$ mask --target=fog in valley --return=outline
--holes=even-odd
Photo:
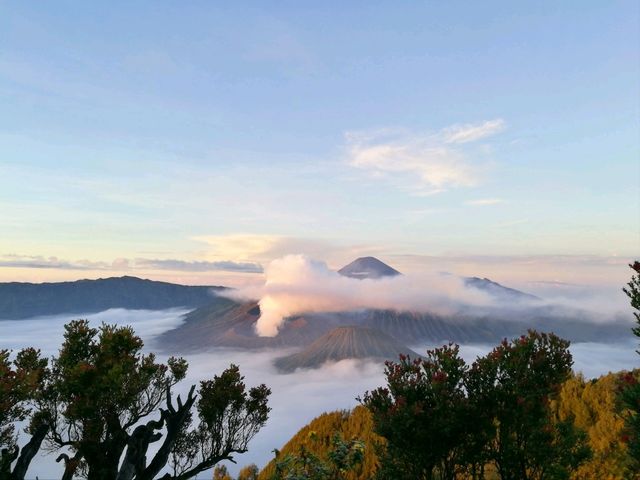
[[[300,371],[288,375],[278,374],[272,364],[274,359],[296,350],[288,349],[254,351],[250,350],[215,349],[208,352],[193,354],[187,352],[159,351],[153,346],[156,335],[182,324],[182,316],[188,310],[180,309],[153,311],[112,309],[101,313],[85,315],[66,315],[28,319],[0,321],[0,347],[16,350],[28,346],[39,347],[46,356],[55,355],[62,341],[64,323],[76,318],[88,318],[95,327],[102,322],[132,326],[144,340],[147,351],[155,351],[162,360],[172,354],[184,356],[189,362],[189,375],[176,389],[176,393],[185,393],[191,384],[219,373],[231,363],[238,364],[249,386],[265,382],[272,390],[270,405],[272,409],[269,421],[252,442],[248,453],[236,457],[238,466],[228,465],[234,474],[244,464],[255,463],[262,468],[272,457],[272,450],[280,447],[307,422],[324,411],[352,408],[357,405],[356,397],[371,389],[383,384],[383,365],[379,363],[347,360],[325,366],[321,369]],[[616,344],[594,343],[575,343],[571,347],[575,362],[574,369],[583,372],[586,377],[593,377],[611,371],[633,368],[638,362],[631,333],[628,340]],[[55,455],[46,456],[41,453],[32,466],[29,476],[43,479],[60,478],[62,467],[54,462]],[[461,345],[461,353],[468,363],[489,351],[494,345]],[[426,344],[410,345],[418,354],[438,344]]]

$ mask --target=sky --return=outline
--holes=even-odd
[[[302,253],[337,268],[361,255],[376,255],[402,271],[440,271],[483,276],[530,289],[600,283],[619,286],[630,277],[626,263],[640,256],[640,8],[636,1],[528,2],[265,2],[0,2],[0,281],[58,281],[126,274],[191,284],[243,285],[259,280],[266,265],[275,258]]]

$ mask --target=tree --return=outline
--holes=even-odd
[[[629,297],[631,305],[634,310],[633,314],[636,320],[637,326],[633,327],[632,331],[635,336],[640,337],[640,262],[636,261],[628,266],[637,273],[633,276],[627,286],[629,288],[623,288],[624,293]],[[637,351],[640,355],[640,350]]]
[[[630,474],[636,475],[640,474],[640,382],[637,377],[631,373],[627,373],[624,377],[625,384],[621,390],[620,394],[620,398],[627,410],[626,421],[626,437],[629,455],[629,466]],[[640,262],[636,261],[633,264],[629,265],[635,272],[627,286],[623,290],[629,298],[637,325],[631,330],[635,336],[640,337]],[[640,349],[636,352],[640,355]]]
[[[257,480],[258,478],[259,471],[258,467],[254,464],[250,464],[242,468],[239,472],[237,480]]]
[[[267,402],[270,391],[264,384],[247,391],[237,366],[233,365],[212,380],[201,382],[198,393],[193,385],[184,400],[179,395],[173,399],[172,388],[187,375],[186,360],[171,357],[166,364],[156,362],[154,354],[142,354],[143,341],[130,328],[104,325],[97,329],[90,327],[86,320],[77,320],[65,326],[64,342],[57,358],[53,358],[50,378],[44,387],[40,407],[46,412],[50,427],[47,439],[50,449],[67,448],[72,456],[64,453],[58,458],[65,461],[65,478],[71,478],[78,468],[90,480],[153,480],[168,463],[173,467],[173,474],[164,474],[163,479],[188,479],[224,460],[231,460],[234,453],[246,451],[248,442],[266,422],[269,410]],[[149,444],[163,440],[156,454],[147,462]],[[193,406],[197,409],[199,424],[192,426]]]
[[[190,478],[224,460],[233,461],[233,453],[246,453],[250,441],[267,421],[270,409],[266,403],[271,392],[264,384],[247,390],[238,367],[232,364],[226,371],[212,379],[200,383],[200,397],[197,403],[197,408],[199,423],[196,427],[182,430],[179,436],[182,440],[171,452],[171,464],[174,469],[174,476],[165,475],[164,479],[185,479]],[[190,423],[184,422],[185,428]]]
[[[213,475],[213,480],[233,480],[231,476],[229,474],[227,469],[225,465],[218,465],[214,468]]]
[[[586,431],[593,456],[571,473],[572,480],[585,480],[602,477],[602,472],[607,472],[607,480],[621,480],[630,478],[626,471],[628,453],[627,446],[623,440],[625,424],[623,410],[624,408],[618,400],[618,394],[627,372],[608,373],[596,379],[586,380],[580,375],[576,375],[564,383],[558,396],[551,406],[554,416],[560,420],[573,420],[575,426]],[[636,378],[640,378],[640,370],[631,372]]]
[[[19,352],[14,360],[10,361],[10,352],[6,350],[0,350],[0,479],[23,480],[31,461],[38,451],[49,429],[48,424],[39,412],[33,412],[30,404],[38,397],[41,385],[48,372],[46,359],[41,359],[39,350],[28,348]],[[29,440],[21,449],[18,445],[18,436],[15,430],[15,422],[23,421],[29,418],[30,422],[26,430],[31,436]]]
[[[345,442],[340,434],[336,432],[331,441],[331,448],[328,452],[326,460],[313,453],[304,445],[300,445],[297,454],[290,453],[282,456],[278,450],[274,450],[275,456],[275,470],[271,478],[273,480],[343,480],[363,461],[365,448],[364,443],[357,439]],[[313,431],[308,434],[311,441],[318,441],[318,436]]]
[[[460,466],[467,430],[466,420],[468,404],[464,385],[467,366],[459,354],[459,346],[450,345],[427,352],[426,358],[412,359],[401,355],[399,363],[387,362],[385,372],[387,386],[366,393],[361,401],[372,413],[376,432],[387,440],[387,446],[382,458],[380,476],[385,478],[428,479],[454,479]]]
[[[573,426],[572,418],[564,421],[554,419],[550,410],[550,400],[556,397],[561,386],[571,375],[572,358],[568,349],[569,343],[554,335],[529,331],[528,335],[523,336],[510,342],[504,341],[485,357],[477,360],[476,368],[494,377],[494,387],[486,392],[487,399],[492,401],[496,436],[490,445],[490,456],[503,480],[520,480],[558,478],[566,478],[570,470],[575,468],[590,456],[584,433]]]
[[[554,335],[531,332],[510,342],[505,340],[487,356],[477,359],[469,369],[459,355],[458,346],[450,345],[427,352],[426,358],[413,360],[401,356],[398,363],[388,362],[385,371],[387,386],[366,394],[362,402],[372,412],[375,431],[387,440],[386,450],[381,456],[380,478],[409,479],[426,479],[485,478],[489,474],[508,480],[534,480],[567,478],[569,472],[587,458],[589,453],[584,432],[575,428],[571,419],[556,419],[550,409],[550,401],[556,397],[559,388],[571,374],[572,359],[568,349],[569,343]]]

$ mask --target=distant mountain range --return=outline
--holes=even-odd
[[[473,277],[463,278],[466,287],[486,292],[498,301],[499,307],[460,307],[457,312],[446,315],[424,312],[368,309],[343,312],[304,313],[287,318],[276,337],[260,337],[255,332],[255,325],[260,315],[260,307],[256,301],[241,302],[218,295],[225,287],[188,286],[126,277],[56,283],[0,283],[0,319],[18,319],[47,315],[92,313],[112,308],[157,310],[178,307],[192,308],[181,325],[160,335],[155,344],[167,352],[187,353],[219,347],[250,349],[287,347],[301,347],[300,353],[278,360],[278,367],[284,371],[300,368],[312,368],[327,361],[348,358],[393,358],[400,352],[412,352],[404,345],[435,344],[450,341],[461,343],[495,343],[503,338],[521,335],[529,328],[552,332],[572,341],[614,341],[629,334],[629,324],[622,321],[609,321],[605,323],[591,323],[583,319],[584,312],[562,309],[547,305],[535,296],[501,285],[486,278]],[[374,257],[362,257],[340,269],[340,274],[353,278],[373,281],[402,274]]]
[[[406,345],[439,344],[449,341],[461,343],[493,344],[505,338],[519,336],[531,328],[555,333],[572,341],[614,341],[629,334],[629,325],[623,322],[591,323],[583,319],[579,311],[561,311],[547,305],[535,296],[506,287],[485,278],[472,277],[463,279],[468,288],[483,290],[499,301],[500,307],[466,307],[448,316],[425,312],[368,309],[344,312],[305,313],[287,318],[276,337],[261,337],[255,334],[255,325],[260,316],[260,307],[256,301],[240,303],[221,297],[211,304],[191,312],[185,316],[185,322],[173,330],[164,333],[158,339],[159,345],[169,352],[189,352],[218,347],[249,349],[286,347],[301,347],[301,352],[277,361],[276,366],[283,371],[291,371],[297,368],[314,368],[327,361],[348,358],[380,358],[403,351],[410,351]],[[377,279],[401,274],[371,256],[356,260],[339,271],[360,279]]]
[[[147,280],[129,276],[102,279],[52,283],[0,283],[0,319],[21,319],[37,316],[73,313],[89,313],[102,311],[112,308],[157,310],[178,307],[197,308],[211,303],[215,297],[214,291],[221,291],[225,287],[187,286],[163,282]]]

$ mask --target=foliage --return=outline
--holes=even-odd
[[[266,423],[270,409],[266,404],[271,391],[264,385],[252,388],[247,391],[238,367],[233,365],[220,375],[200,383],[200,397],[197,403],[199,423],[197,427],[180,433],[184,440],[179,447],[173,449],[172,462],[177,478],[189,478],[213,466],[221,461],[230,459],[230,453],[243,453],[247,451],[248,443]]]
[[[629,461],[629,468],[632,474],[640,475],[640,380],[635,376],[629,374],[624,377],[625,385],[621,389],[620,398],[627,410],[626,417],[626,424],[625,433],[628,445]],[[638,337],[640,337],[640,262],[636,261],[630,267],[637,273],[632,276],[631,280],[623,290],[629,298],[632,308],[636,311],[632,312],[638,325],[631,330]],[[640,350],[636,351],[640,354]]]
[[[229,474],[227,469],[225,465],[218,465],[214,468],[213,475],[213,480],[233,480],[231,476]]]
[[[623,377],[624,384],[620,391],[620,398],[625,408],[625,421],[624,438],[627,444],[629,461],[628,470],[631,473],[640,477],[640,379],[638,375],[627,372]]]
[[[238,475],[237,480],[257,480],[258,478],[259,471],[258,467],[254,464],[250,464],[245,466],[240,470]]]
[[[0,350],[0,478],[22,479],[26,473],[30,462],[37,452],[48,430],[47,425],[40,414],[32,415],[31,403],[39,396],[41,386],[48,372],[48,363],[46,359],[42,359],[38,350],[31,348],[20,350],[13,361],[9,350]],[[31,438],[21,449],[18,445],[18,436],[15,430],[15,422],[26,420],[31,417],[30,424],[26,431],[31,434]]]
[[[618,392],[626,382],[627,373],[621,373],[604,375],[597,379],[587,381],[580,375],[572,377],[564,383],[557,398],[552,404],[552,409],[557,418],[561,420],[573,419],[575,425],[587,433],[589,445],[593,453],[592,458],[581,465],[571,474],[571,480],[586,480],[599,477],[603,472],[607,472],[607,480],[623,480],[627,478],[627,446],[624,440],[624,410],[618,399]],[[630,373],[636,379],[640,378],[640,369]]]
[[[451,345],[429,351],[425,359],[412,359],[401,355],[399,363],[387,362],[385,372],[388,387],[365,393],[363,404],[372,412],[377,433],[389,441],[382,460],[382,475],[396,478],[419,479],[431,479],[437,474],[444,479],[455,478],[457,466],[461,464],[462,445],[466,434],[466,427],[462,419],[467,417],[467,402],[464,386],[464,380],[467,368],[459,353],[458,347]]]
[[[337,432],[332,438],[331,447],[327,454],[327,460],[323,459],[309,451],[304,445],[300,446],[297,454],[290,453],[283,456],[275,449],[275,471],[271,478],[275,480],[344,480],[349,472],[353,471],[355,467],[361,463],[364,457],[364,443],[356,439],[346,442],[342,438]],[[313,441],[317,440],[316,432],[310,432],[309,438]]]
[[[635,336],[640,337],[640,262],[636,261],[634,263],[629,265],[636,273],[631,279],[626,288],[623,288],[623,290],[630,300],[630,304],[634,310],[633,314],[638,325],[631,329]],[[640,350],[638,352],[640,355]]]
[[[44,426],[48,450],[64,450],[57,459],[65,464],[64,480],[80,474],[91,480],[153,480],[167,464],[173,467],[173,474],[164,474],[163,479],[188,479],[224,460],[233,460],[233,454],[245,452],[249,441],[265,423],[270,409],[266,404],[271,391],[264,385],[247,389],[237,366],[233,365],[211,380],[201,381],[199,391],[193,385],[184,400],[178,395],[175,399],[171,389],[186,376],[187,364],[183,359],[170,357],[165,364],[157,362],[154,355],[142,353],[143,343],[131,328],[108,325],[93,329],[86,320],[77,320],[65,325],[64,341],[57,357],[52,358],[50,370],[33,349],[20,352],[12,368],[5,351],[0,356],[0,384],[3,438],[13,442],[13,422],[23,419],[28,413],[23,404],[28,399],[37,407],[31,416],[31,429],[34,433],[38,426]],[[148,445],[163,439],[152,458],[147,459]]]
[[[51,419],[51,431],[48,439],[51,448],[67,447],[83,461],[89,479],[116,479],[120,459],[129,441],[129,430],[144,418],[157,411],[169,389],[186,375],[186,362],[181,359],[169,359],[167,365],[156,363],[154,354],[142,355],[143,342],[130,327],[119,327],[112,325],[103,325],[98,329],[92,328],[86,320],[78,320],[65,325],[64,341],[57,358],[53,358],[51,379],[47,386],[44,406]]]
[[[589,453],[584,433],[573,426],[572,419],[555,419],[549,408],[561,385],[570,376],[572,361],[567,342],[553,335],[531,331],[526,335],[509,342],[505,340],[488,355],[478,359],[469,369],[460,357],[457,346],[450,345],[427,352],[426,358],[412,361],[403,356],[398,363],[388,362],[385,372],[387,386],[366,394],[362,401],[372,412],[376,432],[388,440],[379,474],[381,478],[431,479],[484,478],[493,471],[506,480],[567,478],[568,472],[586,459]]]
[[[494,387],[487,392],[494,405],[493,412],[496,430],[490,456],[503,480],[518,480],[567,477],[570,469],[574,468],[587,458],[589,453],[583,433],[573,428],[572,419],[554,421],[549,411],[549,402],[558,392],[561,386],[571,375],[572,358],[568,350],[569,343],[554,335],[530,331],[529,334],[511,342],[504,341],[485,357],[478,360],[473,367],[490,372],[495,378]]]
[[[378,459],[376,453],[381,447],[383,440],[373,432],[373,422],[370,412],[361,405],[350,411],[339,411],[324,413],[299,430],[282,448],[278,456],[280,461],[288,456],[300,457],[303,450],[306,455],[314,455],[322,464],[331,464],[330,452],[335,451],[335,435],[339,434],[341,439],[358,439],[363,445],[362,460],[340,475],[346,480],[366,480],[373,477],[378,467]],[[274,459],[261,471],[258,478],[263,480],[273,479],[276,472],[276,460]],[[348,445],[349,441],[341,443]]]

